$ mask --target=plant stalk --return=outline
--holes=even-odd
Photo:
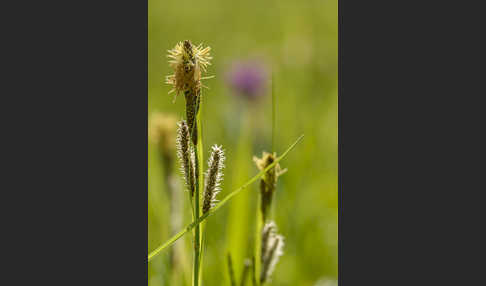
[[[197,132],[197,136],[191,133],[192,138],[197,138],[196,146],[194,146],[195,154],[195,186],[196,188],[194,197],[195,205],[195,218],[194,223],[200,219],[201,211],[200,203],[201,195],[203,192],[203,174],[201,165],[203,161],[202,129],[201,118],[200,119],[201,111],[201,93],[198,93],[198,100],[195,101],[196,106],[196,115],[195,117],[192,132]],[[202,275],[200,270],[202,258],[202,237],[203,225],[198,223],[195,227],[194,248],[194,268],[193,285],[197,286],[201,284]]]
[[[199,262],[200,240],[200,226],[198,223],[195,227],[194,242],[194,250],[193,283],[194,286],[198,286],[199,278]],[[197,174],[196,176],[196,183],[195,181],[196,186],[194,198],[195,204],[195,222],[199,219],[200,212],[199,201],[200,197],[199,192],[199,180],[197,179],[198,175]],[[196,147],[195,152],[195,172],[198,174],[199,168],[198,155],[198,151]]]
[[[260,286],[260,279],[259,279],[261,271],[261,239],[263,224],[262,219],[263,221],[263,216],[260,210],[261,208],[261,194],[259,194],[258,204],[256,217],[256,225],[255,240],[254,267],[254,274],[256,277],[256,281],[254,281],[254,283],[256,282],[256,286]]]

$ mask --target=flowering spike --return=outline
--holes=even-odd
[[[202,48],[202,43],[198,46],[193,46],[189,40],[185,40],[185,41],[177,43],[175,47],[168,51],[169,64],[174,70],[174,74],[170,75],[166,77],[166,83],[172,85],[178,94],[187,90],[199,88],[201,77],[201,70],[206,73],[207,66],[211,65],[210,61],[212,58],[209,53],[211,49],[210,47]]]
[[[272,221],[264,225],[262,232],[262,245],[261,262],[262,266],[260,278],[260,282],[263,283],[268,280],[271,276],[279,259],[283,254],[283,248],[284,244],[283,240],[283,236],[276,233],[277,229],[275,223]]]
[[[190,137],[189,128],[186,122],[183,120],[178,123],[179,127],[177,137],[177,154],[181,163],[181,171],[183,175],[185,182],[186,186],[191,193],[191,197],[194,196],[195,185],[194,156],[194,152],[192,147],[190,144]]]
[[[199,110],[199,106],[201,99],[201,71],[206,72],[206,67],[209,65],[212,58],[209,53],[210,49],[209,46],[203,49],[201,43],[199,46],[195,46],[188,40],[178,43],[173,49],[168,51],[169,64],[174,70],[174,74],[170,75],[166,77],[166,83],[172,85],[176,92],[173,103],[181,92],[184,94],[186,102],[186,118],[193,144],[197,146],[197,127],[195,121],[196,116]]]
[[[214,145],[212,148],[212,152],[209,158],[208,163],[209,168],[206,174],[205,179],[204,201],[203,204],[203,214],[209,211],[213,207],[216,202],[215,198],[217,194],[220,190],[220,184],[223,178],[223,174],[222,170],[224,167],[224,163],[225,159],[224,152],[220,146]]]

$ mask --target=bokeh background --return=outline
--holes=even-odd
[[[336,285],[338,269],[338,120],[338,19],[337,0],[310,0],[234,1],[212,0],[199,1],[175,0],[149,0],[148,19],[148,107],[149,121],[155,111],[173,115],[178,120],[184,118],[184,100],[182,95],[172,104],[173,94],[167,95],[171,87],[164,83],[165,76],[172,73],[168,65],[166,54],[177,42],[187,39],[210,46],[213,59],[206,75],[216,75],[203,83],[211,89],[204,89],[202,110],[204,155],[206,161],[211,144],[222,144],[227,158],[222,192],[217,196],[221,199],[258,172],[251,157],[272,149],[272,107],[271,80],[273,75],[276,114],[274,151],[280,154],[303,133],[306,137],[280,164],[289,171],[279,178],[272,216],[285,240],[284,254],[277,265],[270,285]],[[243,260],[250,257],[255,233],[255,208],[259,184],[254,184],[207,220],[203,267],[203,285],[229,285],[227,266],[227,252],[232,254],[237,280],[241,274]],[[165,169],[161,163],[159,146],[149,141],[148,152],[148,253],[170,237],[169,197],[165,186]],[[169,252],[164,252],[148,264],[149,285],[190,285],[192,261],[191,236],[187,235],[174,245],[181,251],[180,268],[174,273],[169,266]],[[256,84],[258,91],[241,92],[235,82],[235,72],[249,73],[251,84]],[[187,196],[181,189],[181,209],[178,218],[183,226],[191,222]],[[256,71],[247,68],[241,72],[241,65],[255,66]],[[182,186],[181,177],[176,173],[178,188]]]

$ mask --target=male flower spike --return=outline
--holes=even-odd
[[[168,51],[169,65],[174,69],[174,74],[170,75],[166,77],[166,83],[172,85],[173,87],[169,93],[176,92],[174,99],[174,102],[179,93],[189,90],[199,90],[201,85],[200,80],[210,78],[212,77],[201,77],[201,71],[206,72],[207,66],[211,64],[210,47],[203,48],[201,43],[199,46],[193,46],[189,40],[185,40],[185,41],[177,43],[175,47]]]

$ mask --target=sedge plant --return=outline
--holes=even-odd
[[[210,47],[194,46],[188,39],[177,44],[168,54],[170,65],[175,73],[166,77],[166,82],[174,87],[169,93],[175,92],[174,102],[180,93],[184,94],[185,101],[186,121],[181,121],[179,125],[178,144],[178,152],[181,163],[182,172],[190,195],[190,199],[193,212],[193,222],[199,219],[200,215],[207,213],[216,202],[216,196],[220,189],[220,185],[222,180],[225,156],[222,147],[214,145],[208,161],[208,169],[204,181],[202,169],[203,155],[201,112],[202,104],[202,95],[201,90],[203,85],[200,80],[212,77],[202,77],[202,73],[206,71],[211,59],[210,53]],[[193,285],[198,286],[201,281],[202,240],[202,225],[195,225],[194,237]]]

